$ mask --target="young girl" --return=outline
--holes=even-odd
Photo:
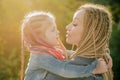
[[[104,60],[102,59],[94,60],[90,60],[93,62],[87,65],[79,65],[73,64],[68,61],[64,61],[65,57],[62,53],[63,53],[62,50],[55,47],[56,46],[60,45],[59,38],[58,33],[59,35],[59,31],[58,31],[56,26],[54,17],[49,13],[43,12],[34,12],[29,14],[25,17],[25,18],[22,25],[22,38],[23,44],[27,47],[31,54],[30,55],[29,63],[28,64],[25,75],[25,80],[58,80],[62,80],[62,77],[72,78],[81,77],[88,77],[98,73],[103,73],[107,71],[107,66]],[[60,79],[56,79],[55,77],[50,77],[50,76],[54,74],[61,76],[61,77],[58,78]],[[49,77],[47,79],[46,79],[46,75],[47,77],[49,73]],[[100,70],[99,72],[97,71]]]

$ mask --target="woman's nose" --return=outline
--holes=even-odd
[[[71,24],[69,24],[66,26],[66,30],[71,30],[72,27]]]

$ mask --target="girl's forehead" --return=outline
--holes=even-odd
[[[49,19],[49,18],[45,20],[46,24],[48,23],[51,24],[55,24],[55,21],[53,19]]]
[[[57,26],[56,27],[56,22],[53,20],[51,20],[50,23],[50,25],[48,25],[56,28]]]

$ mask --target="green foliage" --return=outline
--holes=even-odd
[[[66,32],[65,28],[67,24],[68,24],[72,21],[72,17],[77,8],[82,4],[84,4],[90,2],[94,3],[103,4],[112,10],[113,17],[116,22],[119,22],[120,16],[120,7],[119,9],[120,2],[116,0],[0,0],[0,65],[0,80],[19,80],[20,76],[20,68],[21,64],[20,60],[21,52],[21,35],[20,28],[23,17],[28,13],[34,11],[39,11],[43,10],[44,11],[48,11],[54,14],[56,18],[56,21],[58,28],[60,31],[61,38],[66,47],[70,50],[71,46],[65,43],[65,36]],[[114,64],[113,68],[115,75],[115,80],[117,80],[120,78],[118,74],[119,74],[120,71],[118,71],[120,66],[119,64],[120,62],[120,56],[119,52],[120,44],[120,36],[119,38],[120,32],[117,28],[118,23],[117,23],[113,25],[113,32],[112,37],[110,42],[111,54]],[[29,56],[29,52],[25,52],[25,69],[27,64]],[[112,7],[111,5],[112,3]]]
[[[120,69],[120,52],[119,54],[120,46],[120,29],[119,31],[117,26],[119,25],[115,24],[113,26],[113,31],[112,36],[110,42],[110,46],[111,54],[113,61],[113,68],[114,76],[114,80],[119,80],[120,78],[120,76],[117,75],[120,74],[119,67]]]
[[[15,49],[15,48],[11,50],[7,50],[7,45],[4,41],[0,40],[0,43],[3,43],[1,44],[0,45],[0,65],[1,63],[0,68],[0,80],[14,80],[12,79],[16,80],[20,80],[17,78],[19,77],[20,63],[20,50],[19,49]]]

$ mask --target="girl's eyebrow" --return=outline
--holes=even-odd
[[[53,26],[54,29],[57,27]]]

